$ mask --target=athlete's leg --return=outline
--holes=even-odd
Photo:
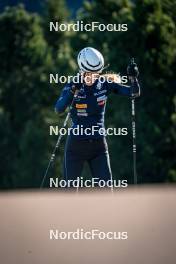
[[[112,175],[109,156],[107,143],[105,138],[103,138],[96,141],[94,141],[93,145],[92,154],[93,154],[91,159],[88,160],[89,164],[92,174],[93,177],[96,178],[102,179],[106,181],[112,179]]]
[[[80,141],[76,142],[70,138],[68,138],[66,144],[64,155],[64,178],[66,181],[70,180],[74,180],[81,176],[82,170],[83,170],[84,160],[82,156],[79,152],[79,142]]]
[[[98,156],[93,159],[89,160],[89,165],[92,173],[92,177],[95,178],[99,178],[100,181],[101,179],[105,181],[112,179],[112,174],[110,165],[110,161],[108,151],[103,153],[102,153],[98,155]]]

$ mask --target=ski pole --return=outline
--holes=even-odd
[[[50,159],[44,175],[40,186],[40,189],[43,188],[44,184],[48,174],[49,170],[51,166],[54,162],[56,156],[56,152],[59,147],[61,140],[63,135],[61,134],[59,134],[58,138]],[[70,117],[70,112],[72,108],[75,98],[77,95],[77,91],[79,90],[76,90],[71,104],[69,110],[69,111],[64,121],[63,127],[64,129],[67,125],[68,121]]]
[[[133,148],[132,146],[133,152],[133,183],[136,185],[138,183],[137,174],[136,157],[137,152],[136,143],[136,120],[135,103],[135,96],[133,92],[133,85],[135,78],[135,77],[131,79],[132,83],[132,89],[131,106],[131,115],[132,131],[132,140]],[[131,59],[131,64],[134,64],[134,58]]]
[[[52,164],[54,163],[55,157],[56,152],[59,147],[61,140],[63,135],[61,134],[59,134],[57,141],[50,159],[47,167],[43,178],[41,183],[40,188],[42,188],[44,184],[46,178],[49,170]],[[70,112],[69,112],[66,117],[64,123],[63,128],[65,128],[69,119],[70,115]]]
[[[136,161],[136,150],[137,152],[136,145],[136,127],[135,112],[135,99],[133,98],[132,97],[131,101],[132,119],[132,130],[133,146],[133,170],[134,180],[134,184],[137,184],[137,176]]]

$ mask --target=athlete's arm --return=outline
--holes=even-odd
[[[139,97],[140,95],[140,86],[137,79],[135,78],[133,82],[132,81],[131,86],[128,86],[120,84],[114,82],[110,83],[108,83],[109,92],[113,92],[113,93],[126,96],[130,96]]]
[[[71,83],[67,84],[63,89],[62,92],[55,105],[55,110],[57,113],[61,113],[65,111],[66,109],[71,103],[73,99],[74,93],[72,90],[72,84]]]

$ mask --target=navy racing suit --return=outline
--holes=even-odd
[[[68,106],[72,105],[70,111],[72,123],[72,129],[69,136],[67,138],[64,156],[64,180],[74,180],[81,176],[83,168],[85,162],[88,162],[93,178],[106,181],[112,179],[108,148],[106,141],[105,134],[101,132],[104,127],[104,119],[107,99],[109,94],[113,93],[130,97],[131,95],[140,96],[140,87],[136,79],[130,87],[113,82],[101,82],[97,79],[91,87],[83,83],[79,88],[77,95],[74,97],[72,90],[73,83],[69,83],[64,87],[60,96],[55,105],[55,110],[59,113],[63,113]],[[74,133],[73,130],[79,127],[79,133]]]

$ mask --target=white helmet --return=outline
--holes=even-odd
[[[104,59],[102,55],[99,51],[95,49],[90,47],[87,47],[83,49],[79,52],[77,59],[78,64],[81,71],[86,72],[100,72],[103,70],[104,66]]]

